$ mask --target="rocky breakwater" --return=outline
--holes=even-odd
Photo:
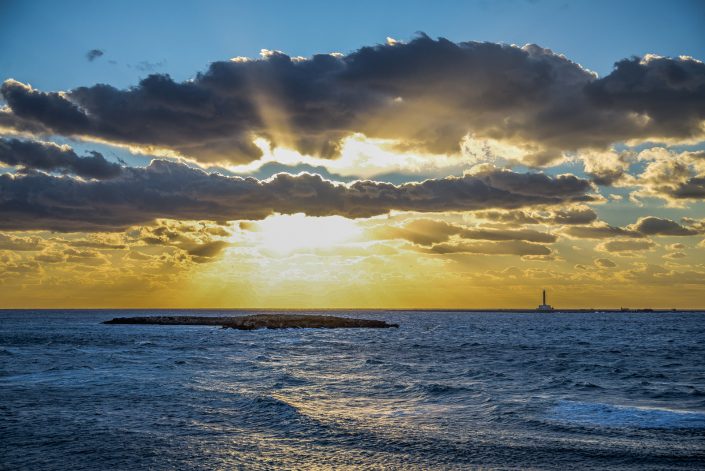
[[[275,314],[258,314],[256,315],[225,317],[172,316],[122,317],[102,322],[106,324],[168,325],[214,325],[241,330],[303,328],[397,328],[399,324],[391,324],[381,320],[361,319],[321,315]]]

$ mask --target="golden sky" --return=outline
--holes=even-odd
[[[47,92],[10,77],[3,83],[0,122],[0,308],[166,307],[193,308],[527,308],[539,305],[541,288],[548,289],[550,305],[564,307],[705,308],[705,65],[695,58],[647,56],[622,60],[604,78],[561,55],[535,45],[521,47],[486,43],[457,43],[420,36],[408,42],[394,41],[350,53],[294,58],[278,51],[263,51],[261,58],[237,58],[214,63],[193,79],[181,83],[154,73],[129,90],[99,85]]]

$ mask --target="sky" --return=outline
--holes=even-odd
[[[549,290],[549,302],[558,307],[614,307],[703,308],[705,286],[705,3],[697,1],[639,2],[576,1],[354,2],[57,2],[0,0],[0,301],[0,308],[178,307],[291,308],[521,308],[539,305],[541,288]]]

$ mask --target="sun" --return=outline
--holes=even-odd
[[[355,221],[341,216],[310,217],[303,214],[295,214],[293,215],[277,215],[271,216],[257,224],[257,233],[261,247],[278,254],[286,254],[305,249],[330,248],[343,244],[359,237],[362,231]]]

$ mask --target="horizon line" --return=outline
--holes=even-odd
[[[599,312],[630,313],[667,312],[705,312],[705,307],[697,308],[652,308],[648,307],[634,308],[621,307],[617,308],[554,308],[549,311],[543,311],[537,308],[391,308],[377,307],[369,308],[341,307],[337,308],[313,307],[309,308],[305,307],[271,307],[267,308],[259,307],[44,307],[40,308],[24,307],[0,307],[0,312],[5,311],[113,311],[119,310],[124,311],[150,310],[163,311],[253,311],[380,311],[403,312],[409,311],[418,312],[510,312],[521,313],[525,312],[546,314],[551,313],[595,313]]]

